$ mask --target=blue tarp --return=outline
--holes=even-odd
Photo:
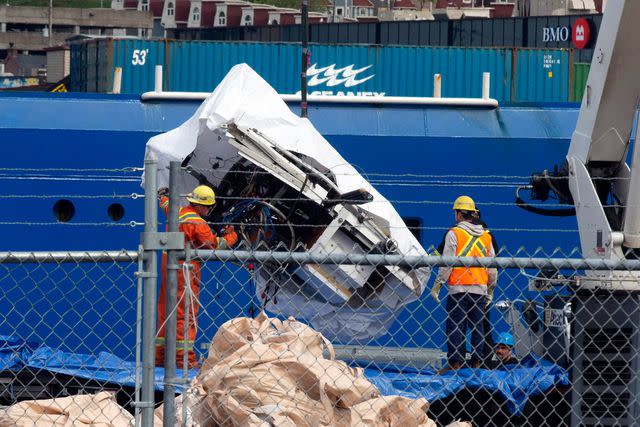
[[[499,369],[490,370],[484,369],[461,369],[440,375],[431,370],[419,370],[386,366],[381,369],[369,365],[365,370],[365,375],[380,391],[384,395],[399,395],[411,398],[425,397],[430,402],[445,398],[456,393],[465,388],[482,389],[491,392],[499,392],[506,400],[507,409],[513,414],[520,414],[529,398],[544,393],[557,386],[569,386],[568,371],[556,365],[534,356],[529,355],[518,364],[505,366]]]
[[[569,386],[567,371],[560,367],[533,356],[527,356],[519,364],[507,366],[497,370],[473,369],[461,369],[438,376],[433,370],[419,370],[391,365],[379,366],[365,363],[365,375],[380,391],[382,395],[399,395],[411,398],[425,397],[430,402],[453,395],[464,388],[481,389],[502,394],[506,400],[507,408],[514,414],[520,414],[528,398],[546,392],[556,386]],[[69,353],[23,341],[12,337],[0,336],[0,369],[18,370],[23,367],[39,369],[86,379],[132,387],[135,386],[135,363],[124,360],[112,354],[104,352],[93,355]],[[155,382],[157,390],[163,390],[164,368],[155,368]],[[189,380],[197,375],[198,370],[186,371]],[[177,370],[177,377],[182,378],[186,373],[182,370]],[[177,391],[181,392],[182,387],[178,386]]]
[[[96,355],[81,354],[65,352],[36,344],[23,341],[14,337],[0,336],[0,370],[10,369],[15,371],[25,367],[87,379],[133,387],[135,386],[135,362],[127,361],[107,352],[101,352]],[[158,391],[163,390],[164,368],[155,368],[155,386]],[[186,373],[189,381],[197,375],[198,370],[188,370]],[[177,369],[176,378],[183,378],[185,374],[184,370]],[[182,387],[178,384],[176,388],[178,392],[182,392]]]
[[[8,336],[0,335],[0,370],[12,369],[12,368],[21,366],[23,363],[29,356],[32,352],[38,348],[38,343],[28,342],[12,336]]]

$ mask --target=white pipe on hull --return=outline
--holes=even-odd
[[[120,94],[121,90],[122,72],[122,68],[120,67],[115,67],[114,74],[113,90],[112,93],[115,94]]]
[[[327,96],[309,95],[307,98],[308,102],[315,103],[358,104],[368,104],[395,105],[399,104],[408,105],[423,105],[446,106],[473,107],[498,108],[499,104],[497,100],[493,99],[469,98],[450,98],[416,97],[378,96]],[[205,99],[211,94],[208,92],[146,92],[141,95],[141,101],[148,101],[171,100],[189,100],[200,101]],[[282,94],[281,97],[285,102],[300,102],[300,95],[290,94]]]
[[[482,89],[482,99],[486,100],[490,99],[490,73],[488,72],[484,72],[483,74]]]
[[[434,74],[433,83],[434,87],[433,92],[433,97],[436,98],[441,98],[441,82],[442,84],[441,74]]]
[[[157,65],[156,64],[155,69],[154,91],[157,93],[162,93],[163,91],[163,66],[161,65]]]

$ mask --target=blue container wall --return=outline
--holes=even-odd
[[[155,65],[165,65],[165,41],[136,40],[113,40],[113,61],[114,67],[122,67],[122,78],[121,93],[141,93],[154,90],[155,70]],[[113,75],[113,69],[110,74]]]
[[[165,71],[167,83],[167,90],[178,91],[208,92],[212,91],[234,65],[241,63],[247,63],[259,74],[265,78],[279,93],[294,93],[300,86],[300,73],[301,51],[299,45],[291,44],[229,43],[194,42],[173,42],[168,45],[168,65]]]
[[[570,54],[568,50],[545,50],[524,49],[515,51],[515,89],[510,101],[517,102],[565,102],[569,100],[569,86]]]
[[[383,94],[387,96],[433,96],[433,74],[442,74],[442,95],[446,97],[481,97],[482,72],[491,72],[491,96],[501,102],[518,101],[567,101],[569,97],[569,76],[570,58],[569,51],[557,50],[423,47],[417,46],[372,46],[324,45],[311,45],[310,66],[322,71],[308,75],[308,89],[310,93],[340,95],[359,94],[363,95]],[[114,67],[122,67],[122,93],[137,94],[153,90],[155,65],[164,65],[164,90],[208,92],[214,89],[231,67],[239,63],[247,63],[269,82],[279,93],[297,93],[300,86],[300,45],[288,43],[247,43],[225,42],[171,41],[117,39],[88,42],[73,49],[72,56],[72,91],[111,91]]]
[[[331,68],[316,76],[308,76],[308,92],[339,94],[366,94],[383,93],[388,96],[431,96],[433,92],[433,73],[443,74],[443,96],[454,97],[481,97],[482,72],[489,71],[492,75],[492,96],[502,100],[507,98],[511,80],[511,56],[509,50],[417,47],[379,47],[324,45],[312,45],[310,63],[316,70],[333,66],[335,70],[351,67],[353,71],[362,70],[349,81],[350,71],[346,70],[330,79]],[[299,91],[300,57],[300,47],[294,44],[228,43],[198,42],[172,42],[170,47],[167,90],[180,91],[211,91],[234,65],[244,62],[250,65],[280,93],[295,93]]]

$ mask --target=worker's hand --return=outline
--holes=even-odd
[[[487,308],[490,306],[493,300],[495,287],[495,284],[491,285],[489,285],[487,289],[487,294],[485,297],[485,303]]]
[[[434,300],[439,304],[440,304],[439,293],[441,289],[442,285],[442,283],[434,283],[434,284],[431,290],[431,295]]]
[[[227,243],[229,247],[231,247],[235,245],[239,239],[237,234],[234,229],[235,228],[231,225],[230,225],[226,227],[223,238]]]
[[[493,293],[492,293],[485,296],[485,304],[487,308],[490,307],[491,304],[493,299]]]
[[[161,198],[169,195],[169,188],[165,187],[161,187],[163,188],[158,189],[157,194],[158,198]]]

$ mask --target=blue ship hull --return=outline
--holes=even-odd
[[[528,183],[528,175],[562,162],[577,118],[577,104],[516,107],[503,107],[498,110],[404,106],[336,105],[311,105],[308,116],[318,130],[392,202],[403,217],[420,221],[423,247],[437,246],[447,228],[454,224],[451,203],[460,193],[473,196],[506,254],[546,256],[559,247],[565,256],[580,247],[575,218],[539,217],[514,206],[515,187]],[[141,103],[137,97],[102,95],[55,94],[1,94],[0,99],[0,137],[6,154],[0,160],[2,187],[0,192],[2,251],[136,250],[143,221],[143,198],[119,197],[142,193],[138,172],[122,169],[142,166],[146,140],[150,137],[178,126],[193,114],[199,103],[187,102]],[[107,350],[127,359],[133,356],[137,264],[90,266],[2,266],[0,306],[10,308],[0,324],[0,334],[15,335],[69,351],[91,353]],[[408,306],[389,333],[371,344],[444,348],[444,309],[435,305],[426,292],[420,300]],[[219,324],[239,315],[249,315],[251,289],[223,286],[229,277],[222,274],[212,277],[213,266],[202,274],[205,283],[201,301],[212,321],[200,323],[198,345],[209,343]],[[526,296],[537,299],[542,296],[528,292],[525,278],[507,270],[498,284],[496,300]],[[76,212],[71,222],[57,224],[52,207],[60,198],[72,201]],[[108,216],[108,207],[116,202],[124,208],[124,217],[115,223]],[[88,174],[78,169],[100,169]],[[247,284],[244,271],[239,281]]]

